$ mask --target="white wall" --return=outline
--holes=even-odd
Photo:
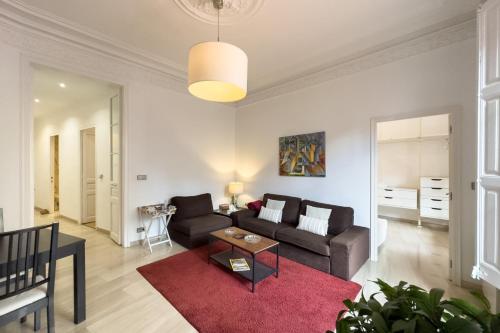
[[[20,58],[19,53],[16,49],[0,43],[0,127],[0,205],[3,209],[4,221],[5,230],[10,230],[22,225],[21,216],[21,204],[20,200],[21,194],[21,139],[20,96]]]
[[[475,96],[476,40],[470,39],[443,48],[361,72],[319,85],[242,107],[237,113],[236,132],[237,170],[239,177],[245,184],[250,196],[258,197],[267,192],[295,195],[304,198],[353,207],[355,212],[355,224],[369,227],[370,219],[370,123],[373,118],[420,112],[436,111],[446,113],[451,108],[462,109],[462,163],[461,167],[462,195],[463,278],[469,279],[474,253],[475,195],[468,184],[475,179]],[[280,177],[278,171],[278,138],[282,136],[326,130],[326,159],[327,177],[321,178]]]
[[[81,222],[81,130],[94,127],[95,131],[96,176],[103,174],[103,179],[96,178],[96,226],[107,231],[110,227],[110,192],[109,188],[110,170],[110,151],[109,136],[110,129],[109,98],[119,92],[117,91],[109,96],[103,92],[103,96],[97,97],[92,101],[85,102],[81,105],[71,107],[66,110],[60,110],[37,117],[34,122],[35,207],[49,209],[51,197],[50,168],[50,136],[59,135],[59,148],[60,214],[76,221]]]
[[[134,220],[137,215],[136,207],[159,202],[176,195],[194,195],[207,192],[211,193],[214,207],[223,202],[229,202],[229,198],[225,196],[225,187],[234,178],[235,156],[235,108],[214,103],[208,103],[190,96],[173,92],[155,85],[134,83],[131,87],[130,108],[137,111],[130,114],[129,121],[131,126],[127,136],[129,142],[128,157],[129,174],[126,180],[128,184],[128,213],[127,220]],[[148,176],[147,181],[136,181],[137,174],[144,174]],[[135,229],[130,231],[131,240],[138,238]]]

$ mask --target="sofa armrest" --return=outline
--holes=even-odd
[[[230,214],[230,216],[233,222],[233,225],[237,227],[240,225],[239,222],[244,220],[248,218],[256,217],[257,216],[257,212],[253,210],[247,209],[244,209],[237,211]]]
[[[350,280],[352,277],[366,261],[369,257],[369,245],[370,241],[369,236],[369,229],[364,227],[357,226],[353,226],[330,240],[330,246],[331,274],[346,280]]]

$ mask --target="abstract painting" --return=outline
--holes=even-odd
[[[322,177],[326,177],[325,156],[325,132],[318,132],[317,133],[280,137],[279,140],[280,176],[286,176]]]

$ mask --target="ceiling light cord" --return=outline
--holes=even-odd
[[[216,10],[217,8],[217,42],[220,42],[220,11],[223,7],[224,3],[224,0],[212,0],[213,5]]]

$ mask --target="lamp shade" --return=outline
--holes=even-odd
[[[228,188],[228,192],[231,194],[241,194],[243,191],[243,183],[239,182],[230,182]]]
[[[248,60],[247,56],[244,51],[234,45],[222,42],[204,42],[195,45],[190,49],[188,65],[188,89],[191,94],[199,98],[210,101],[221,102],[234,102],[243,99],[247,93],[247,82]]]

